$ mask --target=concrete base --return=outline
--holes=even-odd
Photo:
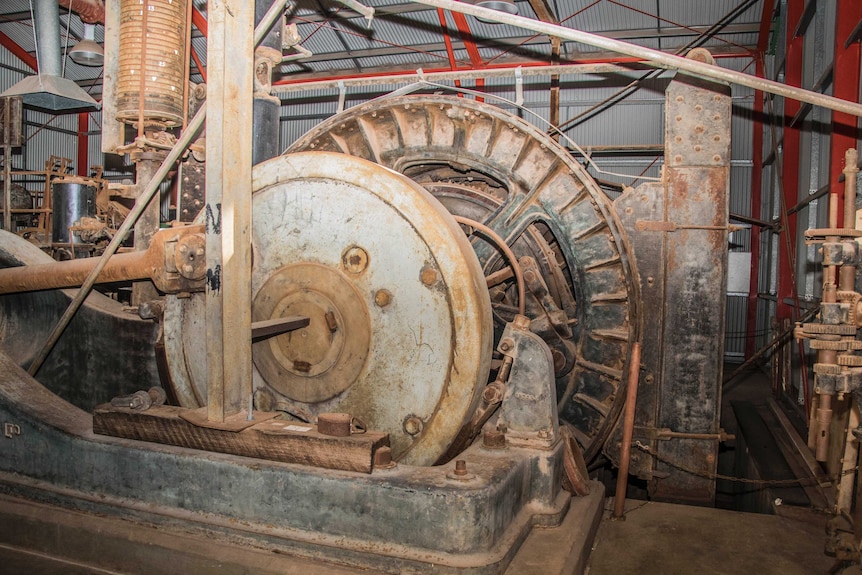
[[[0,564],[17,572],[35,575],[83,575],[113,573],[131,574],[183,573],[187,575],[219,573],[225,575],[254,573],[258,575],[295,575],[313,573],[319,575],[368,575],[373,572],[284,555],[264,547],[256,548],[222,537],[187,533],[116,518],[93,515],[0,495]],[[602,514],[604,490],[600,483],[592,482],[590,496],[573,499],[569,512],[561,526],[556,528],[534,528],[510,564],[506,575],[567,575],[583,572]]]

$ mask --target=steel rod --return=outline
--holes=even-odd
[[[12,230],[12,226],[11,184],[11,163],[12,147],[7,145],[4,149],[4,210],[3,229],[14,234],[16,230]]]
[[[599,63],[586,64],[519,66],[474,70],[427,72],[420,71],[336,80],[315,80],[298,82],[287,84],[273,84],[272,94],[279,94],[324,89],[337,89],[341,83],[346,87],[355,87],[409,83],[424,80],[436,82],[496,78],[514,76],[516,70],[520,70],[522,77],[575,74],[621,73],[642,71],[642,69],[628,67],[617,64]]]
[[[471,15],[481,19],[511,25],[567,40],[581,43],[642,59],[647,63],[656,67],[681,70],[708,79],[737,84],[856,116],[862,116],[862,105],[837,98],[716,66],[590,33],[509,14],[454,0],[416,0],[417,3]]]
[[[79,258],[61,262],[5,268],[0,275],[0,295],[14,293],[63,288],[74,288],[80,286],[97,264],[98,258]],[[150,266],[147,265],[150,258],[147,251],[119,254],[112,258],[99,274],[95,283],[149,279]]]
[[[477,221],[465,217],[457,216],[453,216],[458,223],[470,226],[493,242],[509,261],[512,271],[516,279],[518,298],[518,313],[521,315],[526,315],[525,308],[526,301],[525,292],[525,284],[522,269],[517,257],[502,237],[489,227]]]
[[[618,519],[624,516],[625,503],[631,452],[631,446],[634,427],[641,354],[641,342],[635,342],[632,347],[629,366],[623,424],[622,440],[620,452],[620,462],[616,487],[613,517]]]

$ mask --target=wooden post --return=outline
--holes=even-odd
[[[207,99],[209,110],[207,124],[207,196],[206,200],[207,278],[206,303],[208,389],[207,394],[207,419],[221,423],[225,418],[246,408],[251,394],[251,339],[237,336],[251,332],[251,191],[254,19],[254,4],[243,2],[227,4],[222,0],[208,2],[208,72]]]

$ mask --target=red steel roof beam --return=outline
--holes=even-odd
[[[34,71],[38,71],[38,63],[36,58],[15,42],[8,36],[4,33],[0,31],[0,44],[6,48],[20,60]]]

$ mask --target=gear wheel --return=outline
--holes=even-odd
[[[862,356],[852,355],[839,355],[837,358],[837,363],[841,366],[862,367]]]
[[[847,336],[856,334],[857,329],[855,325],[837,324],[809,323],[803,324],[803,330],[806,334],[821,335],[819,334],[836,335],[843,335]]]

